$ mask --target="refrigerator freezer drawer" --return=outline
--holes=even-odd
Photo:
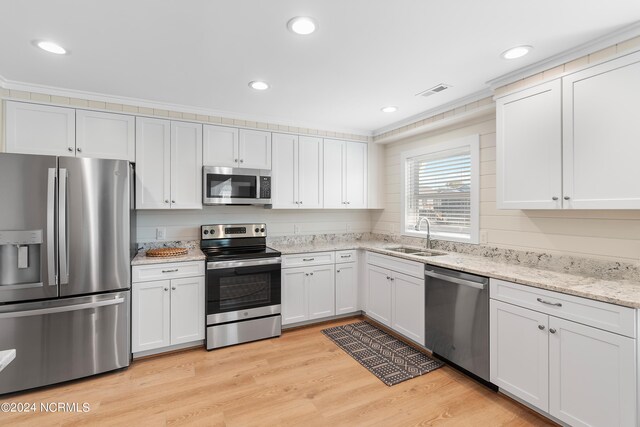
[[[86,297],[73,298],[51,301],[0,306],[0,349],[16,349],[16,359],[0,373],[0,394],[23,390],[84,377],[128,366],[130,361],[130,290]]]

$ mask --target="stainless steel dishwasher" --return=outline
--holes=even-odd
[[[439,267],[426,265],[425,273],[425,346],[436,355],[489,383],[489,301],[488,278]]]

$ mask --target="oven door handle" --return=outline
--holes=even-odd
[[[207,263],[207,270],[238,268],[260,266],[266,266],[270,265],[281,264],[281,257],[272,257],[274,258],[256,259],[247,260],[225,261],[215,261]]]

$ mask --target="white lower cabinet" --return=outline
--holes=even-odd
[[[336,292],[336,315],[351,313],[358,311],[358,293],[359,289],[358,286],[357,263],[355,262],[336,264],[335,294]]]
[[[589,302],[590,309],[582,312],[584,324],[561,318],[575,315],[575,308],[581,298],[558,294],[558,301],[561,297],[563,302],[549,301],[549,291],[540,291],[540,297],[521,295],[523,304],[538,302],[540,306],[539,311],[492,299],[490,303],[490,336],[491,382],[527,403],[572,426],[637,426],[637,369],[636,340],[632,337],[586,325],[606,311],[613,312],[616,306],[610,304]],[[507,295],[492,292],[492,297]],[[492,291],[499,288],[492,282]],[[498,281],[500,286],[506,286],[504,282]],[[514,289],[519,285],[507,285]]]
[[[635,340],[615,334],[550,316],[549,327],[549,414],[573,426],[636,426],[636,397]]]
[[[176,268],[167,268],[167,280],[157,280],[146,282],[134,282],[132,286],[132,350],[134,354],[197,341],[204,339],[204,329],[205,283],[204,276],[181,278],[171,278]],[[134,271],[138,268],[145,268],[146,266],[134,267]],[[134,273],[134,277],[141,276]]]
[[[170,331],[170,304],[171,299],[169,291],[171,285],[170,280],[164,280],[151,282],[135,284],[132,289],[132,352],[135,353],[154,349],[169,346],[171,342]]]
[[[424,345],[425,339],[425,285],[424,280],[398,273],[394,273],[391,278],[393,287],[392,304],[392,319],[391,328],[420,344]]]
[[[282,269],[282,324],[284,325],[332,316],[335,314],[335,265],[330,264],[316,266]]]
[[[424,346],[425,328],[425,288],[424,277],[411,276],[370,263],[379,261],[383,264],[393,266],[394,262],[398,261],[398,268],[405,268],[408,261],[373,253],[366,267],[366,278],[368,282],[368,298],[366,306],[366,314],[373,319],[387,326],[406,337]],[[416,263],[416,271],[424,271],[424,268]]]
[[[549,364],[548,353],[549,346],[548,339],[548,315],[494,300],[490,300],[490,345],[491,363],[490,370],[491,382],[521,399],[546,412],[548,411],[549,380],[548,375]]]
[[[367,273],[369,288],[367,307],[367,315],[385,325],[391,326],[392,296],[392,284],[390,280],[389,271],[385,269],[375,266],[367,265]]]

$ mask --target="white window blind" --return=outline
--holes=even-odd
[[[426,220],[420,220],[423,216],[429,219],[431,226],[431,232],[434,237],[445,238],[450,237],[454,240],[471,240],[473,222],[471,188],[472,190],[472,157],[471,146],[460,147],[418,155],[406,158],[405,173],[405,231],[426,233],[427,227]]]

